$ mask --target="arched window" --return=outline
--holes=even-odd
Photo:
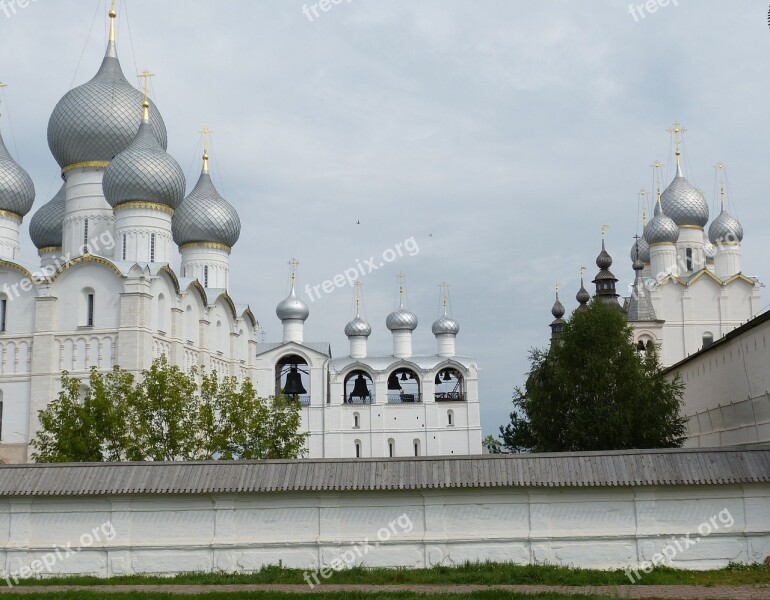
[[[3,293],[0,297],[0,332],[5,332],[7,329],[7,298]]]
[[[413,442],[414,456],[418,457],[419,455],[420,457],[420,440],[418,439],[414,439]]]
[[[435,388],[434,397],[437,402],[446,401],[466,401],[466,396],[464,386],[464,380],[462,375],[456,368],[447,367],[439,371],[434,378]]]
[[[91,288],[83,288],[82,293],[80,315],[80,326],[89,327],[94,327],[95,317],[95,291]]]
[[[358,412],[354,412],[356,413],[353,413],[353,428],[355,429],[359,429],[360,427],[360,415]]]
[[[150,262],[153,263],[155,262],[156,246],[156,235],[157,234],[153,233],[150,236]]]
[[[637,352],[641,353],[645,353],[646,351],[645,345],[644,341],[640,339],[637,344]]]
[[[685,255],[686,253],[686,263],[688,273],[693,271],[693,252],[692,248],[686,248]]]
[[[301,356],[294,354],[282,357],[276,364],[275,371],[275,396],[282,395],[298,401],[303,405],[309,405],[311,401],[311,394],[312,392],[310,374],[310,368],[306,359]]]
[[[394,439],[390,438],[387,442],[388,446],[388,453],[389,457],[393,458],[395,455],[395,443]]]
[[[709,332],[705,332],[702,337],[702,345],[703,349],[708,347],[714,343],[714,339],[713,334]]]
[[[209,268],[206,264],[206,266],[204,266],[204,280],[203,284],[204,288],[208,288],[209,276]]]
[[[88,245],[89,241],[89,221],[87,217],[84,221],[83,240],[83,244],[82,253],[86,255],[89,251]]]
[[[454,414],[453,410],[448,410],[447,413],[447,423],[450,427],[454,426]]]
[[[406,368],[398,368],[389,375],[387,382],[388,397],[387,397],[388,403],[409,403],[422,402],[420,377],[412,369]]]
[[[123,234],[122,239],[122,260],[126,260],[127,250],[127,234]]]
[[[355,449],[355,454],[356,458],[361,458],[362,454],[361,442],[360,440],[356,440],[354,441]]]
[[[350,404],[366,404],[375,402],[374,391],[374,383],[371,375],[365,371],[361,370],[354,370],[347,375],[344,381],[342,402]]]

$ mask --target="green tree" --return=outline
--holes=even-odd
[[[680,447],[686,436],[686,419],[680,415],[684,385],[679,377],[669,382],[664,375],[655,350],[640,354],[633,343],[633,331],[619,310],[595,299],[586,311],[576,311],[565,325],[563,333],[548,349],[535,349],[530,352],[531,367],[524,388],[516,388],[513,398],[514,409],[510,423],[500,429],[502,443],[508,451],[566,451]]]
[[[160,356],[137,382],[132,375],[116,367],[108,373],[100,373],[93,368],[86,386],[66,372],[62,372],[62,390],[46,409],[39,411],[40,429],[32,444],[35,449],[33,459],[37,462],[67,462],[141,460],[163,461],[227,459],[297,458],[303,454],[307,435],[300,433],[300,407],[298,402],[280,397],[266,400],[259,398],[250,380],[240,383],[233,377],[219,378],[213,373],[184,372]]]

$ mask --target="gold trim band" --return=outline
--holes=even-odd
[[[214,242],[192,242],[181,245],[179,249],[182,251],[186,249],[194,248],[198,248],[211,249],[221,250],[225,252],[230,253],[231,249],[230,247],[220,243]]]
[[[696,229],[702,231],[703,231],[703,227],[695,225],[679,225],[678,227],[681,229]]]
[[[63,248],[60,246],[50,246],[46,247],[43,247],[38,249],[38,254],[40,255],[48,253],[58,252],[62,251]]]
[[[9,211],[0,209],[0,217],[4,217],[17,222],[18,223],[22,223],[22,217],[16,213]]]
[[[125,202],[118,205],[113,208],[114,212],[124,209],[134,208],[156,210],[172,215],[174,214],[175,210],[163,204],[143,201],[128,201],[130,202]]]
[[[62,174],[65,174],[73,170],[84,168],[106,168],[110,165],[108,161],[84,161],[82,162],[74,163],[63,168],[62,169]]]

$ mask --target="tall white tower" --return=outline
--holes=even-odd
[[[344,331],[349,340],[350,346],[350,357],[359,359],[367,357],[367,341],[372,332],[371,327],[360,315],[361,309],[361,294],[360,290],[362,286],[361,281],[355,281],[354,287],[355,317],[346,325]]]
[[[30,210],[33,204],[35,196],[35,191],[33,183],[27,172],[15,162],[8,151],[0,133],[0,258],[13,261],[18,260],[20,251],[19,236],[19,227],[23,218]]]
[[[291,272],[291,287],[289,295],[276,306],[276,314],[281,321],[283,326],[283,343],[292,342],[302,344],[304,340],[304,324],[309,316],[309,310],[306,304],[296,296],[296,274],[299,263],[296,259],[292,258],[290,262]]]
[[[444,357],[451,357],[456,355],[455,341],[460,329],[459,323],[450,317],[448,288],[450,286],[446,283],[440,284],[441,292],[441,298],[443,311],[441,316],[432,325],[432,330],[437,342],[437,355]]]
[[[720,162],[717,166],[720,173],[720,190],[721,212],[709,227],[709,240],[716,250],[714,261],[715,273],[718,278],[725,281],[741,272],[741,244],[744,233],[741,223],[726,211],[726,183],[724,175],[724,164]]]

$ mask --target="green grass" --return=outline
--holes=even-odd
[[[334,573],[324,583],[382,585],[405,584],[423,584],[456,585],[468,584],[491,585],[533,584],[578,586],[587,585],[629,585],[630,581],[622,569],[608,571],[572,568],[546,565],[517,565],[506,563],[466,563],[455,567],[434,567],[429,569],[383,568],[357,567]],[[18,583],[22,586],[57,585],[131,585],[154,584],[168,585],[179,584],[217,585],[226,584],[305,584],[303,570],[286,568],[279,566],[266,566],[258,572],[233,574],[219,573],[188,573],[170,577],[148,576],[128,576],[105,579],[81,576],[23,580]],[[637,585],[721,585],[770,584],[770,565],[731,565],[723,569],[707,571],[690,571],[661,567],[643,575]]]
[[[266,592],[209,593],[197,595],[181,595],[161,593],[145,593],[141,592],[108,594],[92,592],[73,592],[44,594],[40,593],[26,594],[1,594],[1,598],[15,598],[27,600],[50,600],[54,598],[65,600],[247,600],[293,600],[305,598],[316,600],[424,600],[429,599],[456,600],[614,600],[618,596],[602,596],[598,595],[584,596],[552,594],[523,595],[494,590],[464,594],[446,594],[427,596],[423,594],[404,592],[370,593],[358,592],[291,594]]]

